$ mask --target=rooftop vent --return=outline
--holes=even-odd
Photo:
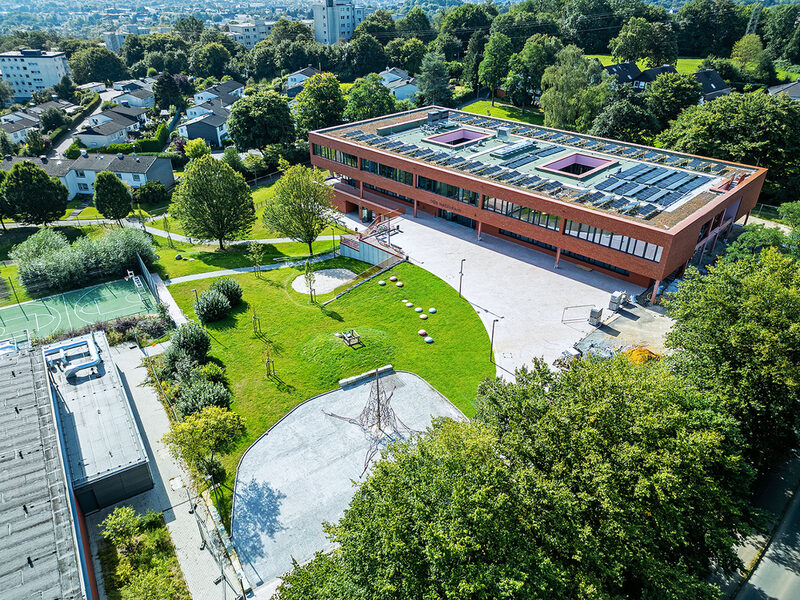
[[[509,137],[509,128],[507,127],[498,127],[497,130],[497,138],[502,139],[508,139]]]
[[[86,149],[85,148],[81,148],[80,151],[81,156],[83,157],[87,157],[88,155],[88,153]]]
[[[47,158],[46,155],[40,155],[39,158],[40,162],[45,163],[47,162]]]

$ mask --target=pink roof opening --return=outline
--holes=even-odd
[[[459,148],[479,140],[490,137],[491,134],[464,128],[460,128],[454,131],[439,134],[425,138],[424,141],[430,142],[436,144],[448,146],[454,148]]]
[[[581,179],[589,177],[595,174],[599,171],[617,163],[619,161],[606,159],[578,153],[574,153],[536,168],[543,170]]]

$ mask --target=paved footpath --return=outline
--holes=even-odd
[[[214,583],[220,574],[220,567],[215,557],[213,544],[209,544],[201,551],[201,532],[196,516],[205,514],[201,503],[193,514],[189,513],[190,505],[185,484],[189,479],[188,474],[169,454],[160,439],[169,430],[169,420],[155,392],[150,386],[142,385],[146,377],[146,369],[140,365],[143,358],[142,351],[132,344],[122,344],[111,349],[112,357],[121,372],[123,380],[133,401],[133,411],[139,425],[147,451],[155,484],[153,489],[119,504],[130,505],[141,512],[151,509],[163,513],[175,547],[178,560],[193,600],[217,600],[225,597],[231,600],[241,593],[237,588],[237,581],[232,569],[228,565],[225,571],[225,583]],[[105,600],[100,566],[96,556],[99,538],[98,524],[113,510],[114,505],[86,517],[97,577],[101,590],[101,600]],[[205,530],[213,531],[210,522]]]
[[[240,267],[242,268],[228,269],[194,274],[175,278],[165,281],[166,285],[171,285],[191,281],[244,273],[253,272],[254,267]],[[278,263],[260,266],[259,271],[269,271],[284,268],[289,268],[301,266],[305,265],[306,259],[290,261]],[[334,253],[327,253],[308,259],[311,264],[328,260],[334,257]]]

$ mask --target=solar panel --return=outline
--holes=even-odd
[[[628,201],[622,198],[618,198],[618,199],[613,200],[610,204],[608,208],[615,210],[619,210],[622,207],[628,204]]]
[[[628,213],[635,212],[638,207],[639,207],[639,203],[634,201],[632,201],[627,204],[620,209],[619,210],[620,213]]]
[[[639,216],[645,219],[649,219],[657,213],[659,212],[659,208],[653,205],[650,204],[640,207],[638,212]]]
[[[657,185],[661,186],[663,181],[671,177],[674,173],[674,171],[670,169],[666,169],[664,172],[648,180],[647,183],[650,185]]]
[[[639,183],[650,183],[658,178],[663,175],[669,174],[670,170],[666,168],[662,167],[658,167],[638,176],[632,179]]]
[[[662,156],[659,152],[649,151],[647,152],[646,152],[642,158],[649,160],[652,160],[658,158]]]
[[[358,135],[362,135],[364,134],[362,130],[353,130],[342,134],[342,137],[349,138],[354,137]]]
[[[630,156],[639,152],[639,149],[629,147],[624,149],[619,153],[626,156]]]
[[[713,164],[711,168],[712,172],[716,173],[720,173],[725,170],[726,166],[725,165],[717,164]]]
[[[695,175],[686,173],[680,172],[681,177],[668,185],[661,184],[663,188],[671,190],[675,190],[695,177]]]
[[[523,186],[529,186],[541,180],[541,178],[537,176],[533,175],[529,175],[524,178],[516,182],[516,185]]]
[[[658,200],[658,204],[663,208],[667,208],[682,198],[683,194],[679,192],[671,192],[666,195],[662,197]]]
[[[426,148],[418,151],[414,151],[413,154],[415,158],[422,158],[435,154],[435,151],[431,149]]]
[[[542,139],[549,135],[549,134],[550,133],[540,129],[533,129],[530,135],[534,137]]]
[[[706,176],[697,176],[677,188],[677,191],[683,193],[689,192],[702,186],[710,180],[710,178]]]
[[[639,164],[635,166],[614,175],[621,179],[632,179],[637,176],[642,175],[656,168],[649,165],[643,164]]]
[[[562,185],[561,183],[557,181],[550,181],[552,182],[548,183],[540,188],[544,191],[549,191],[547,192],[553,191],[563,186]]]
[[[620,186],[624,183],[624,180],[620,180],[612,177],[609,178],[596,184],[594,187],[599,190],[610,190]]]
[[[591,201],[591,205],[597,207],[601,207],[609,203],[611,199],[611,197],[600,194],[602,195]]]
[[[563,150],[564,149],[559,147],[553,146],[550,147],[537,153],[537,156],[541,158],[544,157],[557,153]]]
[[[706,164],[705,161],[704,161],[697,159],[693,159],[695,160],[690,161],[686,168],[697,169],[698,169],[702,167]]]
[[[675,164],[681,160],[681,157],[679,157],[672,155],[665,155],[663,162],[666,164],[672,165]]]
[[[592,194],[592,193],[587,190],[588,191],[584,191],[577,196],[573,198],[574,201],[580,203],[586,202]]]
[[[629,192],[635,189],[639,189],[639,184],[632,182],[625,182],[624,184],[618,187],[608,189],[607,191],[613,190],[616,194],[625,195]]]
[[[593,148],[599,145],[601,143],[595,140],[586,140],[584,146],[587,148]]]
[[[500,166],[491,166],[486,169],[478,173],[483,176],[487,176],[500,170]]]
[[[475,161],[467,165],[463,166],[462,169],[463,170],[472,172],[478,169],[486,166],[486,164],[479,161]]]
[[[519,142],[493,150],[490,155],[499,158],[503,158],[524,152],[536,146],[535,142],[528,140]]]
[[[632,195],[639,200],[646,200],[659,192],[659,188],[653,186],[649,186]]]
[[[581,138],[580,138],[573,136],[563,141],[563,143],[572,144],[582,141]]]

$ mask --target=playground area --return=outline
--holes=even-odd
[[[0,309],[0,339],[12,339],[19,342],[35,338],[44,338],[60,331],[66,331],[97,323],[137,314],[154,312],[157,304],[147,285],[137,285],[132,277],[76,290],[10,306]]]
[[[301,564],[313,557],[315,552],[328,549],[331,545],[322,530],[322,521],[336,522],[343,514],[355,490],[351,481],[360,481],[363,473],[380,455],[379,451],[392,439],[405,439],[414,432],[424,431],[435,417],[446,417],[458,420],[464,419],[463,414],[420,376],[381,368],[377,396],[374,372],[342,381],[340,388],[312,398],[295,408],[254,443],[243,455],[236,478],[232,519],[232,539],[250,584],[255,588],[273,581],[291,569],[293,558]]]

